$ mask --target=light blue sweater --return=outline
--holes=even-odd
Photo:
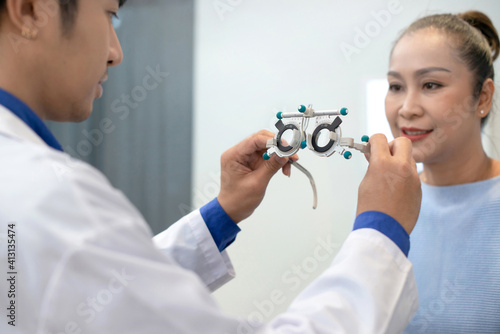
[[[411,246],[409,258],[413,263],[419,294],[420,307],[405,333],[437,333],[442,334],[475,333],[500,333],[500,176],[489,180],[467,184],[441,187],[422,184],[423,197],[421,212],[416,226],[411,235]]]

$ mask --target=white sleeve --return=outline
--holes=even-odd
[[[196,273],[206,285],[210,291],[214,291],[230,280],[235,276],[234,269],[226,251],[220,252],[217,247],[206,224],[203,219],[198,209],[190,214],[184,217],[164,231],[153,238],[155,244],[161,252],[175,260],[181,266]]]
[[[288,313],[278,317],[269,325],[280,333],[402,333],[418,308],[418,294],[412,265],[395,243],[383,234],[373,229],[359,229],[350,234],[330,267],[298,296],[289,309]],[[281,331],[281,327],[291,329]]]

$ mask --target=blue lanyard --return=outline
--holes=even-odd
[[[1,89],[0,90],[0,105],[2,105],[8,109],[27,124],[33,131],[51,147],[59,151],[63,151],[62,147],[38,115],[29,107],[23,102],[19,99],[13,95]]]

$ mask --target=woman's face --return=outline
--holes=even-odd
[[[473,95],[473,75],[459,59],[451,44],[451,39],[445,34],[429,27],[404,36],[396,45],[391,56],[388,75],[389,89],[385,102],[386,115],[394,137],[408,137],[413,143],[413,156],[417,162],[434,163],[447,160],[455,154],[463,153],[471,143],[474,136],[480,136],[480,120],[476,113],[477,103]]]

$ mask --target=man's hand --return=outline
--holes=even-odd
[[[274,154],[269,160],[264,160],[262,156],[266,151],[266,141],[274,137],[272,132],[265,130],[261,131],[244,140],[237,145],[224,152],[221,158],[221,189],[218,199],[221,206],[228,215],[237,223],[251,215],[263,199],[266,189],[271,178],[278,170],[282,169],[284,174],[289,176],[291,171],[291,166],[288,162],[290,158],[281,158]],[[298,156],[293,156],[292,159],[297,160]]]
[[[416,165],[412,155],[412,145],[409,139],[402,137],[396,139],[389,144],[384,134],[378,134],[370,137],[370,154],[366,155],[369,162],[369,166],[366,174],[359,187],[357,215],[367,211],[378,211],[389,215],[398,221],[408,233],[412,231],[418,218],[422,196],[420,179],[416,170]]]

